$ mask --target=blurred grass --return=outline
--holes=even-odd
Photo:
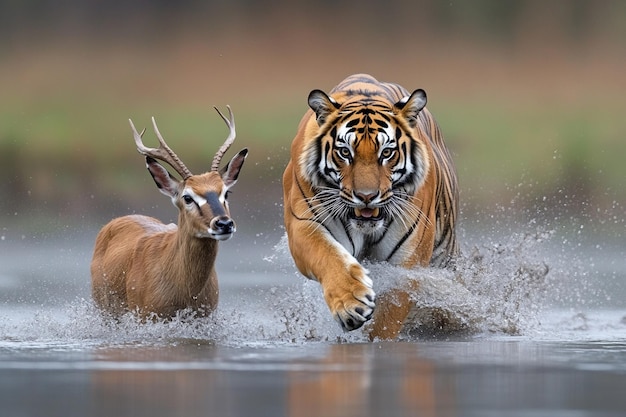
[[[323,8],[297,9],[302,5],[271,11],[231,10],[215,28],[202,19],[221,20],[209,10],[176,16],[161,12],[155,20],[142,12],[94,29],[75,16],[51,24],[53,33],[15,26],[26,33],[0,38],[0,176],[0,221],[5,229],[20,220],[33,229],[49,227],[43,219],[58,218],[58,223],[101,221],[133,211],[172,215],[170,204],[156,190],[134,146],[127,118],[131,118],[138,128],[146,127],[145,144],[156,144],[149,117],[155,116],[162,134],[194,173],[205,170],[228,131],[211,106],[233,106],[239,134],[230,154],[245,146],[251,150],[235,193],[259,214],[265,209],[280,214],[281,175],[287,161],[290,143],[306,108],[306,97],[312,88],[329,90],[349,73],[368,72],[384,81],[398,82],[408,89],[425,88],[429,98],[428,106],[440,125],[457,165],[465,214],[496,204],[505,205],[516,199],[532,209],[541,200],[559,210],[564,201],[578,210],[603,213],[622,204],[617,213],[621,217],[626,196],[626,167],[622,160],[626,152],[626,119],[623,114],[626,91],[626,53],[624,49],[626,10],[618,1],[600,7],[591,3],[580,4],[592,12],[588,22],[580,16],[580,30],[572,36],[560,13],[545,13],[555,2],[518,2],[516,11],[507,11],[506,28],[484,29],[484,19],[468,16],[467,7],[437,2],[435,9],[422,9],[423,19],[414,14],[416,5],[392,3],[396,19],[406,22],[386,32],[373,31],[361,22],[378,23],[380,11],[360,9],[364,18],[348,22]],[[458,16],[444,28],[428,17],[442,8]],[[317,23],[322,15],[329,27],[342,29],[345,34],[339,43],[333,31],[319,31]],[[571,9],[568,2],[556,2],[560,11]],[[481,10],[497,3],[483,0]]]
[[[439,102],[429,107],[439,122],[465,182],[498,190],[507,179],[512,181],[521,177],[524,172],[532,172],[535,179],[549,186],[566,178],[560,178],[571,165],[583,165],[590,175],[607,187],[616,188],[622,184],[625,172],[620,162],[625,150],[626,124],[623,120],[621,103],[593,108],[582,108],[578,105],[543,107],[487,100],[479,103]],[[135,149],[128,122],[130,116],[138,128],[147,127],[145,142],[155,145],[156,141],[146,109],[132,109],[112,103],[82,101],[76,98],[63,103],[53,99],[50,103],[41,100],[29,108],[13,97],[11,107],[0,108],[0,147],[3,155],[14,154],[28,166],[33,162],[64,161],[71,165],[85,159],[98,170],[106,170],[106,165],[117,166],[140,161]],[[248,103],[235,108],[238,136],[233,148],[250,147],[253,159],[260,163],[269,156],[286,159],[289,145],[306,106],[303,99],[298,102],[288,102],[264,108]],[[163,134],[174,149],[199,172],[228,133],[226,127],[212,107],[170,107],[159,105],[151,109]]]
[[[626,152],[626,128],[619,105],[589,108],[578,106],[528,106],[524,103],[503,103],[496,99],[470,103],[441,101],[430,107],[441,126],[456,163],[466,208],[512,200],[521,185],[529,189],[528,201],[559,193],[600,206],[609,206],[613,200],[626,200],[623,184],[626,174],[622,159]],[[32,200],[63,208],[67,200],[87,200],[86,206],[94,205],[106,218],[112,207],[98,202],[113,199],[139,209],[144,199],[153,200],[159,198],[144,170],[143,160],[136,152],[127,119],[130,115],[138,128],[146,126],[145,143],[156,146],[156,138],[150,125],[150,116],[143,107],[140,112],[114,103],[82,101],[75,98],[66,102],[39,102],[31,108],[17,106],[0,110],[0,149],[5,178],[14,179],[17,195],[27,193]],[[270,182],[265,186],[275,188],[271,198],[280,199],[280,176],[288,158],[289,146],[305,107],[302,100],[264,107],[245,102],[234,108],[239,136],[230,153],[247,146],[251,153],[239,186],[246,193],[259,189],[258,180]],[[208,169],[213,154],[226,136],[226,127],[212,108],[159,105],[151,109],[165,138],[195,173]]]
[[[620,156],[625,150],[626,124],[620,122],[621,106],[585,109],[575,106],[545,107],[529,107],[524,104],[494,106],[493,103],[454,105],[441,108],[437,117],[452,147],[461,174],[461,181],[474,188],[479,186],[499,192],[508,184],[514,185],[523,178],[531,179],[542,185],[546,190],[574,180],[597,182],[598,190],[611,188],[623,195],[620,189],[626,172],[619,162]],[[578,166],[586,171],[580,173],[581,178],[572,178],[577,174],[568,170],[574,166]]]

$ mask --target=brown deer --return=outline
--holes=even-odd
[[[231,238],[236,229],[234,221],[230,218],[227,198],[229,190],[236,182],[249,150],[243,148],[223,169],[219,169],[221,159],[236,137],[234,117],[229,106],[229,119],[216,109],[229,128],[229,135],[214,157],[210,171],[199,175],[193,175],[166,143],[152,118],[153,127],[160,144],[159,148],[147,148],[142,141],[143,131],[139,134],[129,119],[138,151],[146,157],[147,168],[160,191],[170,198],[179,211],[178,226],[172,224],[166,225],[156,219],[140,215],[130,215],[114,219],[102,228],[97,237],[91,266],[92,296],[98,307],[116,316],[128,311],[135,311],[144,319],[153,314],[163,317],[173,316],[178,310],[190,308],[200,315],[206,315],[215,309],[218,301],[218,286],[215,264],[219,241]],[[164,167],[157,163],[157,159],[167,163],[183,178],[179,182]]]

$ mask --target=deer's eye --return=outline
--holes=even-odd
[[[193,203],[194,201],[192,197],[188,195],[183,195],[183,199],[185,203],[186,204],[188,205]]]

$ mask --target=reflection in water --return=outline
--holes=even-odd
[[[245,387],[238,372],[230,372],[220,358],[220,349],[210,344],[182,340],[181,344],[157,347],[122,347],[98,350],[97,359],[106,369],[91,371],[91,384],[94,397],[94,407],[104,416],[128,415],[149,416],[246,415],[237,411],[242,404],[266,405],[252,397],[241,398],[237,391]]]
[[[284,349],[282,359],[280,347],[264,350],[232,349],[182,340],[180,345],[156,348],[126,347],[99,349],[94,357],[96,369],[90,370],[90,392],[93,407],[103,415],[119,415],[133,411],[133,416],[172,415],[191,416],[210,411],[208,415],[233,416],[258,415],[266,415],[358,417],[380,415],[410,415],[429,416],[454,414],[455,404],[454,378],[436,371],[436,364],[420,355],[419,346],[411,343],[345,344],[320,344]]]
[[[590,342],[583,339],[598,334],[576,329],[562,330],[567,325],[557,317],[550,319],[561,338],[554,342],[533,341],[526,338],[468,337],[456,340],[370,343],[288,342],[264,343],[256,346],[232,345],[211,342],[204,338],[167,336],[164,332],[138,335],[133,342],[125,336],[115,343],[111,338],[95,343],[54,344],[42,341],[30,343],[0,339],[0,403],[8,415],[111,416],[132,415],[138,417],[185,416],[410,416],[511,415],[512,410],[523,416],[539,409],[563,415],[576,410],[590,411],[584,415],[622,416],[626,403],[622,392],[626,379],[626,324],[622,323],[623,310],[608,315],[590,317],[590,325],[601,324],[601,334],[608,335],[606,325],[611,325],[613,342]],[[580,338],[578,342],[563,342],[564,335]]]
[[[153,371],[137,370],[119,370],[94,371],[91,381],[95,408],[102,410],[103,414],[112,416],[121,415],[125,412],[141,415],[179,413],[179,415],[189,415],[195,409],[210,409],[211,404],[216,404],[221,397],[222,403],[228,399],[220,395],[214,396],[218,385],[212,375],[200,374],[194,371],[184,370],[157,373]],[[202,395],[205,388],[208,395]]]
[[[300,417],[311,416],[333,416],[354,417],[374,415],[386,415],[390,412],[401,415],[436,416],[443,409],[450,410],[454,408],[454,387],[451,380],[444,378],[436,378],[433,363],[417,356],[418,346],[408,344],[384,343],[375,345],[361,344],[341,344],[328,346],[325,357],[315,364],[314,370],[298,370],[289,372],[288,399],[288,415]]]
[[[0,400],[7,409],[27,410],[32,415],[67,410],[70,403],[78,413],[56,413],[60,415],[86,415],[107,416],[118,415],[151,416],[326,416],[330,417],[508,415],[513,411],[522,415],[538,409],[563,415],[576,410],[589,410],[591,415],[621,416],[626,403],[622,391],[626,378],[623,362],[626,347],[624,343],[603,345],[474,340],[453,342],[320,344],[316,343],[298,346],[268,346],[261,348],[231,348],[183,339],[164,346],[133,346],[97,349],[83,370],[43,369],[14,369],[11,378],[0,368]],[[16,401],[16,381],[25,381],[25,374],[34,376],[28,386],[33,401],[25,401],[26,385],[22,384],[20,402]],[[604,349],[610,353],[598,356]]]

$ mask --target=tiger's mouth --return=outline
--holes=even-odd
[[[360,209],[358,208],[354,208],[352,213],[354,218],[358,220],[368,220],[372,221],[379,220],[381,216],[381,210],[377,207],[373,208],[369,208],[365,207]]]

